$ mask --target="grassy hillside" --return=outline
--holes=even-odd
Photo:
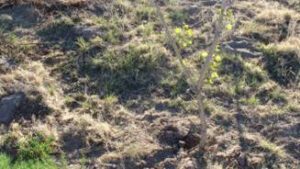
[[[181,65],[169,40],[156,8],[151,1],[142,0],[0,0],[0,169],[54,169],[58,168],[77,169],[140,169],[144,168],[167,169],[221,169],[225,168],[244,169],[298,169],[300,164],[300,3],[296,0],[251,0],[235,1],[225,19],[231,23],[224,28],[213,62],[210,66],[209,77],[203,88],[204,108],[208,126],[208,139],[203,150],[198,148],[201,141],[201,122],[196,92],[191,86],[192,80],[200,75],[193,71],[188,77],[184,75]],[[221,4],[217,1],[172,0],[156,1],[182,57],[182,64],[198,73],[213,41]]]

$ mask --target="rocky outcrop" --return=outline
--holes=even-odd
[[[25,99],[25,94],[21,92],[20,93],[16,93],[2,98],[0,102],[0,123],[4,123],[6,124],[13,120],[14,115],[16,114],[18,109],[22,103]]]

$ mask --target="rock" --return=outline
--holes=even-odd
[[[228,53],[233,54],[241,55],[243,57],[257,57],[263,54],[259,53],[261,52],[252,51],[248,49],[244,48],[234,48],[230,46],[227,44],[223,44],[222,47],[223,50]]]
[[[74,27],[74,31],[76,35],[77,33],[77,35],[82,37],[86,39],[90,39],[97,36],[101,36],[102,34],[102,33],[101,29],[97,26],[89,26],[81,25],[77,25],[75,26]]]
[[[13,17],[11,15],[5,14],[1,14],[0,17],[0,21],[2,22],[9,21],[9,22],[13,21]]]
[[[15,64],[11,59],[10,61],[7,57],[3,56],[0,56],[0,73],[4,73],[11,69],[14,69],[12,68],[16,65]]]
[[[205,6],[213,6],[217,4],[217,1],[215,0],[209,0],[211,1],[206,1],[200,2]]]
[[[13,95],[7,96],[1,99],[0,104],[0,123],[9,123],[13,118],[16,112],[23,101],[24,101],[25,97],[24,93],[20,93],[22,92],[14,94]]]
[[[253,50],[255,50],[255,49],[252,44],[248,41],[244,40],[240,40],[242,41],[231,41],[224,43],[224,44],[228,45],[233,48],[235,49],[240,48],[245,48]]]
[[[241,168],[246,168],[247,166],[247,161],[246,154],[245,153],[241,153],[237,159],[238,163]]]
[[[197,5],[192,5],[187,9],[189,10],[187,10],[190,15],[196,14],[200,12],[200,7]]]
[[[232,40],[227,42],[222,43],[221,46],[222,50],[230,54],[237,54],[242,56],[243,57],[257,57],[262,55],[262,53],[257,51],[257,50],[253,44],[254,44],[254,41],[250,39],[240,37],[236,37]]]

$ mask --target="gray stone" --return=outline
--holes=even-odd
[[[227,42],[222,43],[221,46],[222,50],[227,53],[232,54],[240,55],[243,57],[257,57],[262,55],[262,53],[258,51],[254,45],[252,45],[256,43],[255,42],[249,39],[240,37],[236,37],[232,40]]]
[[[253,50],[255,50],[255,49],[251,43],[251,42],[244,40],[240,40],[242,41],[230,41],[224,44],[227,45],[235,49],[240,48],[245,48]]]
[[[215,0],[208,0],[204,1],[201,1],[201,3],[205,6],[213,6],[217,4],[217,1]]]
[[[5,56],[1,56],[0,54],[0,73],[3,72],[5,72],[9,70],[14,68],[15,67],[15,63],[11,60],[7,59],[9,58]]]
[[[0,123],[9,123],[13,118],[19,107],[22,103],[24,101],[25,97],[24,93],[20,93],[13,94],[2,98],[0,102]]]
[[[0,17],[0,21],[4,22],[5,21],[13,21],[13,17],[11,15],[5,14],[1,14]]]
[[[75,27],[74,25],[74,30],[75,34],[78,34],[76,35],[81,36],[86,39],[90,39],[97,36],[101,36],[102,34],[102,33],[101,29],[97,26],[90,26],[80,25],[76,25]]]
[[[262,55],[262,53],[260,52],[253,51],[246,49],[237,49],[237,51],[236,49],[237,53],[244,57],[257,57]]]

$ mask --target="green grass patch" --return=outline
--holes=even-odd
[[[39,160],[14,160],[8,155],[3,153],[1,154],[0,155],[0,168],[3,169],[58,169],[58,165],[55,163],[53,159],[49,158],[47,158]]]
[[[160,67],[160,64],[163,64],[163,58],[164,54],[152,46],[148,45],[140,45],[136,46],[129,46],[127,49],[119,51],[107,51],[101,55],[93,58],[91,65],[87,67],[91,70],[89,75],[96,76],[102,80],[99,80],[101,86],[104,91],[105,95],[118,94],[122,93],[141,89],[149,86],[155,84],[158,77],[156,73],[157,73]]]
[[[53,144],[54,140],[41,134],[38,133],[34,135],[26,137],[24,140],[20,140],[12,136],[7,138],[4,142],[4,147],[2,147],[3,152],[0,152],[0,168],[3,169],[57,169],[58,167],[51,155],[54,151]]]

